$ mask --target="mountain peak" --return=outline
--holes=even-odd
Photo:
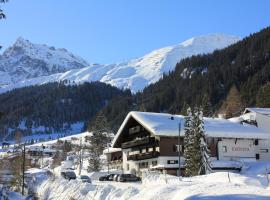
[[[28,46],[28,45],[32,43],[28,40],[21,37],[18,37],[13,46]]]
[[[53,74],[65,72],[72,69],[78,69],[89,66],[88,62],[80,57],[73,54],[64,49],[58,49],[42,44],[35,44],[26,39],[19,37],[12,46],[6,49],[0,57],[0,71],[4,72],[4,74],[0,74],[3,78],[1,76],[0,85],[5,84],[16,83],[21,80],[43,76],[47,76]]]
[[[209,43],[212,45],[226,46],[226,45],[235,43],[236,42],[240,40],[241,38],[237,36],[224,34],[225,33],[212,33],[210,34],[202,35],[195,37],[189,39],[179,44],[180,45],[186,47],[190,45],[209,45]]]

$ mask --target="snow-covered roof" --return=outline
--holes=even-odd
[[[181,128],[180,135],[184,137],[184,116],[180,115],[174,115],[166,113],[159,113],[143,112],[131,111],[126,117],[124,121],[120,127],[112,143],[114,148],[116,142],[123,130],[126,124],[131,117],[135,119],[139,123],[150,132],[156,136],[178,136],[179,132],[179,124],[181,121]],[[269,134],[258,128],[250,125],[243,125],[229,121],[229,120],[217,118],[204,118],[205,133],[207,137],[233,138],[270,139],[270,134]]]
[[[263,115],[267,115],[270,116],[270,108],[246,108],[244,112],[244,114],[250,112],[258,113]]]
[[[110,147],[105,149],[104,148],[103,153],[106,154],[116,152],[122,151],[122,149],[120,148],[114,148]]]
[[[43,150],[42,146],[30,146],[26,148],[31,151],[43,151],[45,153],[53,153],[57,151],[53,149],[45,148]]]

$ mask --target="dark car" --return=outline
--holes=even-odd
[[[114,178],[115,174],[108,174],[110,175],[101,176],[99,179],[99,181],[113,181],[113,176]]]
[[[72,171],[63,171],[62,173],[61,171],[61,176],[66,179],[71,180],[72,179],[76,179],[76,174]]]
[[[121,174],[117,179],[117,181],[121,182],[136,181],[141,181],[141,178],[136,176],[132,174]]]

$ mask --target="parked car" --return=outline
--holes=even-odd
[[[71,171],[62,171],[61,174],[62,177],[69,180],[74,179],[76,179],[76,176],[75,172]]]
[[[115,174],[113,177],[113,181],[118,181],[118,176],[119,178],[120,174]]]
[[[91,180],[89,176],[85,175],[81,175],[79,178],[80,181],[86,183],[91,183]]]
[[[113,181],[113,176],[114,178],[115,174],[107,174],[109,175],[101,176],[99,179],[99,181]]]
[[[136,176],[132,174],[122,174],[118,176],[117,181],[121,182],[132,181],[141,181],[141,178]]]

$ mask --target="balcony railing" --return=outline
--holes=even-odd
[[[121,144],[123,145],[121,145],[123,149],[128,148],[130,148],[136,146],[142,145],[150,143],[150,144],[155,142],[155,138],[151,137],[144,137],[146,138],[135,139],[131,141],[123,143]]]
[[[142,153],[138,154],[130,155],[127,156],[127,160],[133,160],[137,161],[138,160],[142,160],[154,158],[158,157],[160,154],[159,152],[155,151],[151,152]]]
[[[109,164],[114,165],[122,164],[122,160],[112,160],[114,161],[110,161]]]

